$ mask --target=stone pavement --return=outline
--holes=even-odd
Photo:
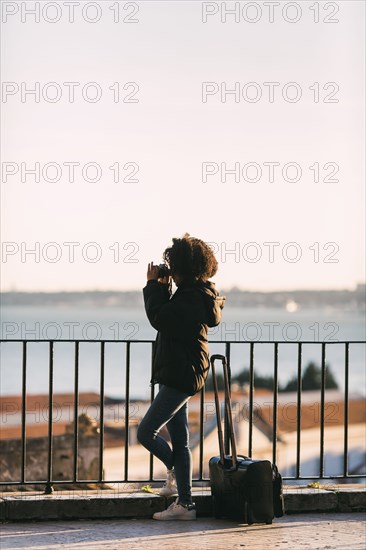
[[[167,498],[142,491],[139,484],[126,484],[124,488],[120,487],[106,490],[94,489],[63,491],[56,491],[51,494],[46,494],[42,491],[18,492],[0,493],[0,521],[49,520],[63,520],[132,518],[145,519],[151,518],[154,512],[164,510],[175,498]],[[333,513],[366,512],[366,490],[364,484],[348,484],[342,485],[328,484],[313,488],[302,486],[288,485],[283,487],[286,513],[317,513],[322,512]],[[210,487],[193,487],[193,495],[198,517],[212,517],[212,500]]]
[[[242,525],[225,520],[216,520],[212,518],[202,518],[189,522],[160,522],[149,519],[94,520],[29,522],[2,523],[0,543],[1,550],[11,549],[38,550],[62,548],[80,550],[109,550],[116,549],[142,550],[145,546],[147,550],[163,549],[176,550],[230,550],[234,549],[263,550],[366,550],[366,518],[364,513],[309,514],[287,515],[279,519],[275,519],[273,525]]]

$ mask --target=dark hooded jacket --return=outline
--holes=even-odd
[[[219,296],[214,283],[209,281],[189,283],[182,283],[171,297],[167,285],[160,283],[156,280],[149,280],[143,290],[145,309],[150,323],[158,332],[153,349],[153,372],[151,384],[159,383],[176,388],[192,396],[203,388],[209,370],[208,327],[214,327],[220,323],[222,310],[224,306],[225,296]]]

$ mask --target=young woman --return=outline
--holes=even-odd
[[[216,274],[218,267],[217,261],[210,247],[200,239],[190,237],[187,233],[180,239],[173,238],[173,245],[165,250],[163,256],[165,264],[171,273],[162,278],[158,276],[159,267],[150,262],[147,271],[147,283],[143,290],[145,309],[150,323],[158,332],[154,346],[152,384],[159,384],[159,391],[139,427],[137,435],[139,442],[163,462],[167,468],[167,480],[159,494],[167,496],[178,494],[177,499],[167,510],[153,514],[153,518],[159,520],[186,520],[197,519],[191,492],[192,478],[192,458],[189,445],[188,410],[188,400],[203,388],[209,370],[208,327],[217,326],[221,320],[221,312],[224,305],[225,297],[219,296],[214,283],[208,280]],[[171,446],[158,433],[166,425],[170,436]],[[177,289],[171,296],[171,278],[175,282]]]

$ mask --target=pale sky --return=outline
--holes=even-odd
[[[276,8],[272,24],[266,2],[254,2],[248,11],[221,21],[220,2],[145,2],[120,3],[120,22],[113,22],[112,1],[98,2],[100,19],[95,24],[82,20],[82,6],[90,20],[98,15],[94,6],[86,10],[84,1],[74,6],[75,23],[69,23],[69,10],[63,1],[41,14],[39,23],[21,10],[34,8],[35,2],[2,2],[2,247],[2,289],[46,291],[61,290],[116,290],[139,289],[145,284],[147,262],[161,262],[162,251],[185,232],[214,244],[220,266],[215,281],[220,288],[240,287],[244,290],[264,290],[350,288],[365,280],[365,188],[364,123],[365,5],[363,1],[298,2],[284,14],[285,1]],[[100,181],[84,181],[81,171],[90,162],[101,169]],[[134,181],[114,183],[111,165],[120,165],[121,180],[129,173]],[[121,97],[129,96],[138,102],[113,102],[118,81]],[[40,90],[39,103],[30,95],[20,93],[38,86]],[[24,170],[33,168],[40,163],[40,182]],[[76,81],[74,103],[69,102],[70,86],[63,83]],[[74,182],[69,179],[69,163],[76,163]],[[222,177],[225,166],[228,171],[237,166],[238,174]],[[45,171],[49,162],[59,165],[58,181],[49,181],[57,173],[53,164]],[[317,14],[309,8],[316,3],[319,8],[319,23],[313,22]],[[218,10],[202,22],[202,10]],[[275,163],[274,181],[269,181],[270,163]],[[203,82],[212,93],[202,100]],[[273,102],[269,100],[270,83],[275,82]],[[92,179],[97,171],[89,166],[86,177]],[[92,102],[96,89],[103,93],[99,101]],[[51,102],[57,90],[61,95],[58,102]],[[224,96],[225,88],[239,93]],[[256,93],[262,94],[256,103],[251,101]],[[202,173],[203,167],[209,173],[205,182]],[[129,17],[137,23],[122,22]],[[249,2],[240,2],[241,11]],[[299,92],[299,101],[290,101]],[[101,259],[92,262],[97,252]]]

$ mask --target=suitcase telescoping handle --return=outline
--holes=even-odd
[[[223,465],[224,463],[224,446],[219,399],[218,392],[218,388],[215,368],[214,364],[215,360],[221,360],[223,368],[224,377],[225,407],[228,423],[229,435],[231,443],[232,464],[236,469],[237,463],[237,455],[235,437],[234,433],[232,416],[230,392],[229,391],[229,381],[227,361],[225,356],[217,354],[210,356],[213,381],[214,392],[218,434],[220,454],[220,460]]]

